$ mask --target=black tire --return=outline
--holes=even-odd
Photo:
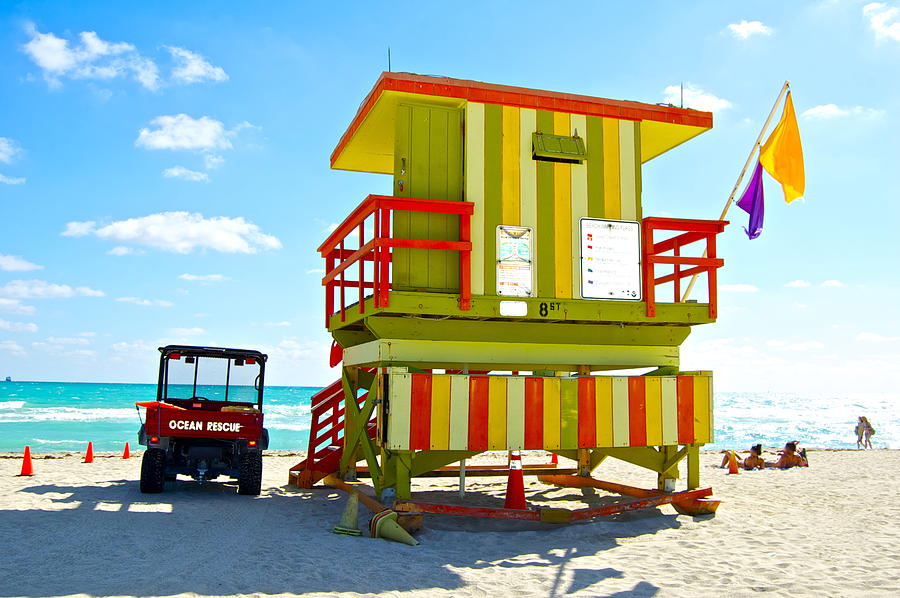
[[[165,477],[165,466],[166,456],[165,451],[158,449],[147,449],[144,453],[142,460],[140,483],[140,489],[142,493],[160,493],[164,491]]]
[[[238,494],[243,495],[259,495],[261,491],[262,465],[262,454],[259,452],[243,453],[240,459],[238,486]]]

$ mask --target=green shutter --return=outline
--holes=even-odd
[[[586,158],[586,152],[583,139],[578,136],[564,136],[539,133],[533,133],[533,157],[536,159],[556,162],[575,163],[582,163]]]

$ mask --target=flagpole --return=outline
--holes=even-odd
[[[785,94],[790,88],[790,82],[786,80],[766,120],[754,145],[753,146],[732,190],[718,220],[723,221],[727,213],[734,200],[735,196],[746,173],[752,162],[753,157],[759,148],[766,131],[771,123],[777,109]],[[681,302],[686,302],[691,292],[699,274],[694,274],[691,279],[682,297]],[[704,250],[703,257],[707,257],[707,252]]]

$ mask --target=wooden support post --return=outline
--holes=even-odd
[[[700,487],[700,473],[699,450],[699,446],[695,445],[692,445],[687,448],[687,487],[689,491]]]
[[[671,491],[674,487],[675,480],[679,477],[677,461],[674,466],[674,471],[672,468],[658,473],[657,480],[657,489],[663,491]],[[658,449],[664,455],[664,463],[670,463],[675,457],[678,451],[676,446],[663,446]]]
[[[466,468],[466,460],[462,459],[460,462],[459,475],[459,498],[462,500],[465,496],[465,490]]]
[[[358,367],[342,367],[342,381],[344,396],[344,452],[341,459],[340,468],[341,477],[346,480],[356,481],[356,462],[358,458],[357,444],[353,440],[358,438],[357,430],[365,432],[365,423],[359,421],[360,412],[356,400]]]
[[[396,496],[398,500],[411,500],[411,480],[412,458],[412,452],[403,452],[397,454],[396,463],[396,478],[395,482]]]
[[[577,453],[578,461],[578,476],[589,476],[592,470],[591,463],[591,453],[590,449],[578,449]]]
[[[341,458],[341,472],[347,472],[347,479],[356,479],[356,465],[361,450],[368,466],[368,470],[375,484],[376,491],[380,492],[382,485],[381,467],[378,462],[373,441],[368,434],[368,425],[375,407],[378,396],[377,378],[372,374],[357,369],[355,384],[349,376],[351,386],[357,387],[361,384],[369,387],[367,398],[361,410],[355,401],[346,402],[345,394],[345,425],[344,446],[345,452]]]

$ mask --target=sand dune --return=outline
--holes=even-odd
[[[0,596],[231,596],[235,595],[386,596],[736,596],[763,593],[778,596],[900,596],[900,451],[810,451],[811,469],[752,472],[730,477],[716,467],[721,456],[705,452],[703,480],[723,502],[715,518],[678,516],[670,505],[593,522],[559,527],[428,515],[417,547],[330,534],[344,508],[345,496],[331,489],[299,490],[284,486],[288,468],[300,459],[295,454],[266,456],[263,496],[237,496],[233,485],[178,481],[162,495],[142,495],[138,489],[140,459],[99,458],[92,464],[81,464],[80,454],[35,460],[35,477],[19,478],[20,459],[0,458],[0,531],[5,551],[0,566]],[[553,488],[526,480],[529,501],[537,504],[549,501],[602,503],[612,498],[605,493]],[[597,477],[650,487],[653,476],[622,462],[603,464]],[[503,479],[469,478],[472,505],[502,502]],[[420,499],[456,496],[455,480],[428,479],[413,486]],[[367,522],[368,512],[361,511],[360,524]]]

